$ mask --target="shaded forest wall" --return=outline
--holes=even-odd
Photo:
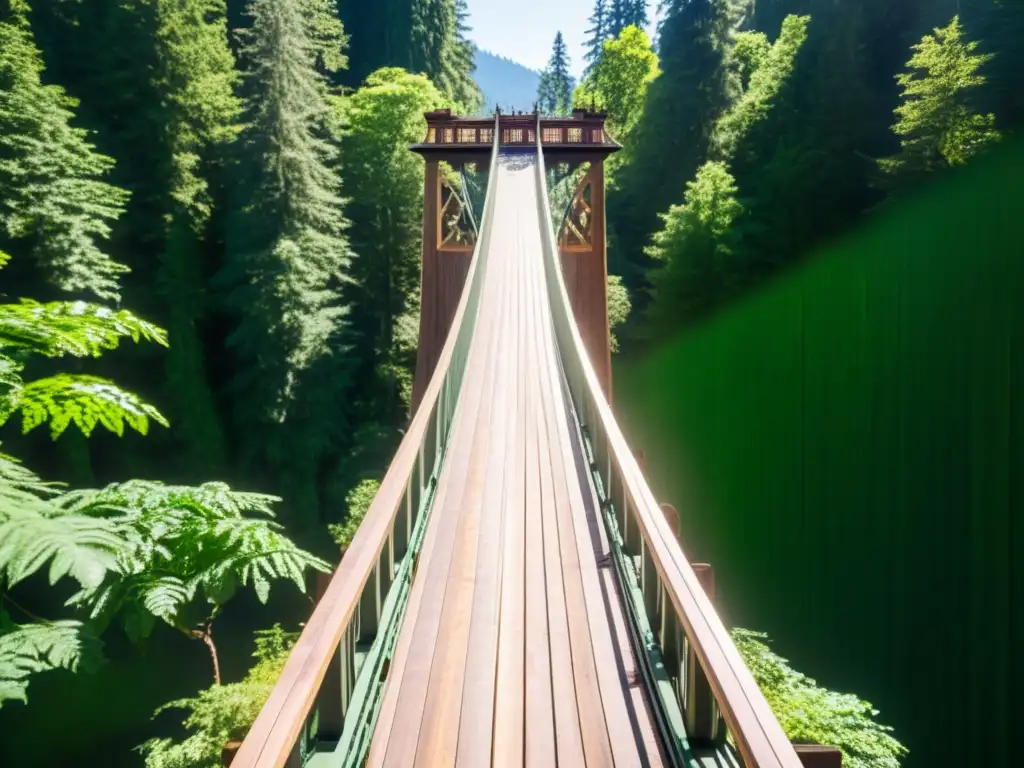
[[[911,751],[905,766],[1010,765],[1011,735],[1024,730],[1011,698],[1024,684],[1016,649],[1023,635],[1024,570],[1018,557],[1024,513],[1024,227],[1016,191],[1024,168],[1024,143],[1017,142],[933,189],[927,196],[880,215],[870,228],[643,360],[620,361],[616,376],[617,411],[633,447],[645,449],[648,476],[658,498],[678,506],[688,554],[715,564],[725,621],[770,632],[780,653],[827,687],[856,692],[873,703]]]

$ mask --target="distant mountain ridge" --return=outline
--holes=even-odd
[[[509,59],[478,49],[475,61],[477,67],[473,77],[485,95],[482,110],[485,114],[491,114],[496,104],[504,111],[516,110],[531,111],[536,100],[540,73],[530,69]]]

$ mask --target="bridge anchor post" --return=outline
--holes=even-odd
[[[590,159],[588,170],[578,183],[558,236],[558,244],[563,276],[575,319],[595,372],[607,400],[611,402],[611,350],[607,295],[607,271],[604,158],[599,155]]]

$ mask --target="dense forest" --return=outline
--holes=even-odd
[[[423,165],[406,147],[424,136],[423,112],[445,106],[469,114],[486,107],[474,74],[476,55],[466,0],[78,0],[0,0],[0,331],[0,700],[30,697],[29,677],[52,667],[87,668],[112,622],[136,641],[163,623],[208,650],[215,684],[222,678],[212,623],[241,586],[267,602],[272,581],[288,579],[304,590],[308,571],[327,570],[371,498],[406,425],[417,329]],[[596,0],[587,27],[586,70],[577,84],[561,31],[535,94],[540,111],[566,115],[574,106],[607,111],[609,131],[624,147],[608,165],[609,258],[619,323],[634,306],[621,345],[641,348],[696,323],[944,170],[964,164],[1024,125],[1024,3],[1014,0],[667,0]],[[276,629],[259,637],[257,663],[243,682],[215,687],[189,705],[230,731],[253,714],[230,708],[239,690],[267,691],[292,637]],[[154,741],[145,748],[151,766],[204,765],[216,743]],[[31,602],[48,593],[46,579],[73,584],[74,618],[60,603],[42,622]],[[894,759],[900,748],[878,729],[867,747]]]

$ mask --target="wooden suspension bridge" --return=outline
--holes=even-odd
[[[837,749],[789,743],[714,610],[711,568],[687,561],[610,409],[611,377],[605,267],[604,160],[620,147],[604,131],[604,115],[580,111],[567,118],[496,114],[493,119],[458,118],[445,111],[427,114],[428,134],[414,149],[426,158],[420,339],[411,423],[361,527],[323,593],[264,708],[230,764],[236,768],[320,768],[348,766],[740,766],[772,768],[841,766]],[[583,169],[556,232],[548,198],[547,164]],[[478,223],[451,170],[470,164],[489,171],[485,203]]]

